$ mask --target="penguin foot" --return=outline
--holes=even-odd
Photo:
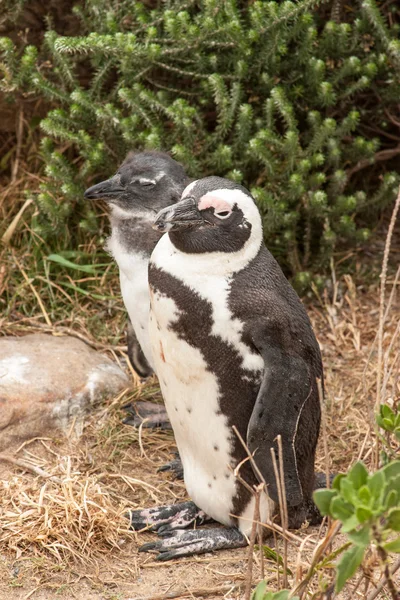
[[[195,523],[200,526],[210,518],[191,501],[187,501],[173,505],[169,505],[147,509],[129,511],[126,515],[130,522],[130,528],[134,530],[141,530],[148,527],[151,531],[156,531],[162,534],[178,529],[186,528]]]
[[[172,471],[175,476],[176,479],[183,479],[183,466],[178,452],[175,453],[176,458],[163,465],[157,469],[157,473],[158,472]]]
[[[123,423],[133,426],[138,427],[143,423],[143,427],[150,428],[160,428],[166,430],[171,430],[172,428],[164,405],[148,401],[138,401],[140,402],[130,403],[122,407],[128,415],[123,421]]]
[[[241,532],[235,528],[221,528],[208,529],[184,531],[186,530],[178,530],[166,533],[162,532],[163,539],[155,542],[146,543],[139,548],[139,552],[149,552],[154,550],[160,553],[156,556],[156,560],[165,561],[181,557],[194,555],[224,549],[245,547],[248,542]]]

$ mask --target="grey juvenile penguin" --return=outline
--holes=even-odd
[[[128,330],[128,356],[135,371],[142,377],[148,377],[154,370],[148,332],[149,299],[148,282],[148,266],[150,255],[162,235],[151,227],[152,221],[159,210],[179,200],[183,190],[190,180],[182,166],[165,153],[149,151],[140,153],[129,153],[115,175],[109,179],[93,186],[86,190],[85,197],[89,199],[105,199],[110,206],[111,236],[107,243],[107,248],[119,265],[121,290],[125,306],[129,315]],[[155,420],[159,425],[163,415],[153,414]],[[147,409],[151,410],[151,403],[146,403]],[[152,406],[157,411],[157,405]]]
[[[218,549],[245,545],[254,513],[254,498],[233,474],[233,469],[247,457],[246,452],[231,427],[236,426],[254,456],[255,462],[268,486],[269,497],[262,493],[260,504],[261,521],[271,518],[277,506],[278,496],[270,449],[277,451],[276,436],[282,435],[285,481],[290,527],[298,528],[305,519],[318,520],[319,514],[311,499],[315,483],[314,468],[315,451],[320,427],[320,409],[317,382],[323,375],[320,351],[305,309],[275,260],[264,245],[261,217],[252,197],[245,188],[231,181],[217,177],[208,177],[191,183],[185,190],[180,202],[161,211],[155,219],[156,230],[167,232],[157,244],[150,261],[149,278],[151,302],[150,335],[155,366],[183,465],[186,488],[193,501],[165,507],[130,512],[132,528],[139,529],[150,523],[165,539],[142,546],[141,550],[158,550],[160,560]],[[210,518],[227,527],[185,531],[184,526]],[[259,482],[250,463],[245,461],[240,470],[241,475],[251,487]]]

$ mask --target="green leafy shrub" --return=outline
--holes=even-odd
[[[308,284],[308,268],[326,264],[338,242],[354,244],[368,239],[367,222],[373,225],[374,215],[393,199],[399,179],[390,161],[399,154],[397,123],[393,118],[400,92],[399,8],[389,2],[390,17],[379,10],[375,0],[347,3],[345,14],[330,14],[330,3],[306,0],[295,2],[256,1],[248,4],[233,0],[171,0],[155,10],[132,0],[111,3],[107,0],[90,0],[72,8],[81,25],[76,37],[64,37],[49,27],[41,47],[16,48],[9,38],[0,39],[2,90],[41,96],[53,107],[40,124],[46,135],[42,149],[48,181],[37,198],[39,211],[32,224],[34,230],[49,242],[56,240],[74,246],[85,232],[96,232],[97,220],[93,207],[82,199],[82,191],[97,178],[111,175],[128,150],[150,148],[169,150],[195,178],[213,173],[235,179],[250,187],[263,215],[266,240],[272,251],[298,274],[299,283]]]
[[[372,542],[377,546],[379,557],[385,562],[387,553],[400,553],[400,536],[396,534],[400,531],[400,461],[393,461],[372,474],[368,474],[366,467],[360,462],[356,463],[346,475],[339,475],[334,479],[332,489],[318,490],[314,493],[314,499],[321,513],[338,520],[342,523],[342,531],[346,534],[352,545],[343,554],[337,566],[336,585],[336,591],[340,592],[349,578],[353,576],[364,558],[365,552]]]

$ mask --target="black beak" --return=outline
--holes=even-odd
[[[188,197],[173,205],[165,208],[157,214],[152,226],[156,230],[160,232],[166,232],[183,230],[194,226],[203,224],[204,220],[201,215],[197,207],[197,203],[194,198]]]
[[[120,175],[116,175],[111,178],[107,180],[97,184],[87,189],[84,194],[84,197],[88,199],[100,199],[111,200],[115,197],[119,196],[124,190],[124,188],[120,183]]]

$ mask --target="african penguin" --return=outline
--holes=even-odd
[[[176,202],[190,180],[182,166],[167,154],[159,152],[148,151],[140,153],[129,153],[115,175],[109,179],[93,186],[85,191],[85,197],[89,199],[104,199],[110,206],[111,236],[107,243],[107,248],[119,266],[121,291],[129,317],[127,336],[129,359],[135,371],[142,377],[148,377],[155,368],[152,356],[148,332],[149,299],[148,282],[148,266],[150,255],[162,234],[151,228],[152,221],[159,210]]]
[[[305,309],[275,260],[264,245],[261,217],[250,193],[239,184],[217,177],[208,177],[191,183],[184,191],[180,202],[159,212],[153,225],[158,231],[165,232],[152,253],[149,269],[149,280],[151,304],[149,329],[155,367],[184,468],[184,481],[193,502],[130,513],[131,526],[136,529],[151,523],[166,539],[145,545],[140,550],[159,550],[159,560],[222,548],[243,546],[250,532],[254,510],[254,496],[234,477],[233,470],[244,460],[239,472],[250,487],[259,483],[243,447],[232,428],[236,427],[252,453],[256,464],[267,484],[269,496],[262,494],[260,505],[261,521],[271,518],[277,506],[278,495],[270,449],[277,451],[276,435],[282,435],[286,495],[291,527],[299,527],[309,514],[318,514],[312,501],[315,453],[320,424],[320,409],[317,380],[323,378],[320,350]],[[204,521],[206,516],[227,527],[186,532],[183,528],[197,520]]]

